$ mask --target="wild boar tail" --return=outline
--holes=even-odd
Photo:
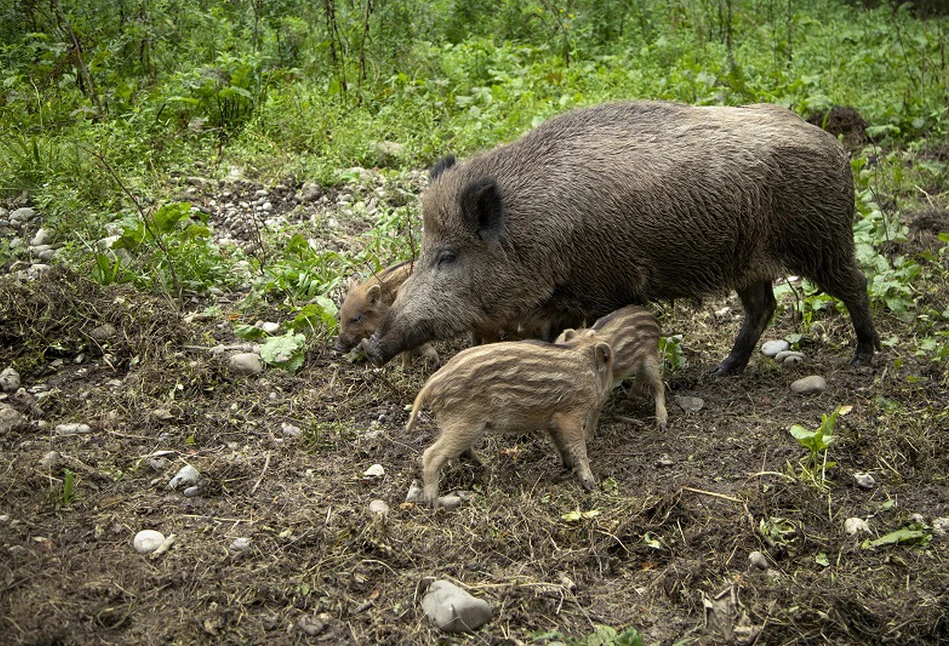
[[[428,384],[426,384],[415,398],[409,419],[405,427],[406,431],[411,431],[414,427],[420,410],[424,403],[428,388]]]

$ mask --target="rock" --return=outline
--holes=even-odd
[[[0,435],[25,425],[27,422],[27,418],[14,408],[6,404],[0,404]]]
[[[451,510],[458,508],[462,502],[462,497],[455,495],[448,495],[438,497],[436,507]]]
[[[803,353],[787,350],[777,353],[774,358],[777,362],[786,365],[793,365],[802,362],[805,358]]]
[[[382,500],[376,500],[372,501],[369,505],[369,509],[370,513],[380,517],[385,517],[389,514],[390,509],[387,503]]]
[[[949,532],[949,517],[941,517],[933,520],[932,525],[933,531],[936,536],[945,537]]]
[[[136,534],[133,540],[133,546],[136,551],[141,554],[146,554],[151,553],[158,549],[165,541],[165,536],[160,532],[153,530],[142,530]]]
[[[430,584],[421,602],[422,608],[426,615],[440,630],[451,633],[470,632],[475,630],[492,619],[492,607],[486,602],[476,598],[447,580],[437,580]]]
[[[681,396],[677,395],[673,397],[676,404],[686,413],[694,413],[700,411],[704,406],[704,400],[698,397],[688,396]]]
[[[203,488],[199,486],[189,486],[183,490],[183,495],[190,498],[200,496],[203,492]]]
[[[103,341],[114,337],[117,333],[116,327],[108,323],[104,323],[97,326],[89,332],[89,336],[96,341]]]
[[[752,551],[748,556],[748,560],[749,564],[761,570],[767,570],[769,566],[769,562],[767,557],[759,551]]]
[[[787,350],[790,348],[790,344],[784,340],[771,340],[773,341],[768,341],[762,344],[761,349],[763,354],[769,357],[774,357],[779,353]]]
[[[20,387],[20,377],[17,371],[11,367],[9,367],[0,372],[0,389],[9,393],[16,392]]]
[[[157,458],[149,458],[148,463],[149,467],[158,472],[164,471],[169,465],[169,460],[165,458],[159,457]]]
[[[69,423],[65,424],[59,424],[54,429],[54,434],[64,436],[82,434],[87,434],[91,432],[91,428],[89,425],[82,423]]]
[[[875,481],[871,474],[865,473],[857,473],[853,475],[855,484],[859,488],[869,490],[873,489],[875,486]]]
[[[259,355],[255,353],[245,352],[232,355],[229,359],[229,368],[235,372],[242,374],[256,374],[263,371],[263,363]]]
[[[381,464],[374,464],[365,471],[363,475],[366,477],[380,477],[384,475],[385,471]]]
[[[273,206],[271,202],[269,201],[265,201],[261,206],[261,210],[266,211],[268,212],[273,210]]]
[[[373,144],[377,163],[381,166],[389,166],[399,161],[405,154],[405,146],[399,143],[390,141],[380,141]]]
[[[317,200],[321,195],[321,188],[316,184],[308,182],[303,185],[300,196],[302,201],[309,202]]]
[[[39,463],[40,467],[48,471],[53,471],[57,469],[62,462],[62,457],[60,453],[56,451],[49,451],[40,459]]]
[[[302,435],[302,430],[296,426],[285,422],[281,424],[281,429],[284,436],[290,438],[296,438]]]
[[[230,546],[230,549],[234,551],[242,551],[246,550],[250,547],[252,543],[252,539],[245,537],[239,537],[234,540]]]
[[[419,502],[422,498],[423,489],[415,482],[413,482],[410,487],[407,493],[405,500],[406,502],[415,503]]]
[[[318,615],[308,615],[303,617],[298,620],[297,625],[298,629],[306,635],[310,637],[316,636],[325,631],[329,618],[328,613],[321,613]]]
[[[918,513],[913,513],[910,518],[910,522],[919,525],[926,525],[926,520],[923,515]]]
[[[37,253],[37,257],[42,261],[47,263],[50,262],[56,253],[56,249],[47,249]]]
[[[846,533],[851,536],[856,536],[863,533],[871,534],[871,530],[868,524],[863,518],[856,517],[847,518],[844,524],[844,528]]]
[[[280,328],[280,324],[275,322],[262,322],[259,326],[265,333],[270,334],[276,334]]]
[[[791,391],[798,394],[813,394],[823,392],[827,386],[826,380],[822,377],[817,375],[811,375],[794,381],[790,386]]]
[[[656,462],[657,466],[664,467],[668,467],[672,466],[676,463],[669,455],[664,453],[660,456]]]
[[[198,482],[200,475],[197,469],[189,464],[180,469],[176,475],[169,481],[167,488],[173,490],[194,485]]]
[[[155,420],[162,421],[167,421],[174,420],[175,416],[171,410],[164,408],[158,408],[151,411],[151,415]]]
[[[35,217],[35,211],[31,208],[27,207],[23,207],[17,209],[10,213],[9,218],[10,222],[16,222],[23,223],[28,221]]]
[[[44,228],[40,228],[33,237],[30,244],[34,247],[38,247],[42,245],[48,245],[53,239],[53,233],[51,230]]]

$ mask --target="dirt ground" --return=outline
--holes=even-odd
[[[26,391],[3,398],[26,419],[0,435],[0,630],[6,643],[435,643],[518,644],[589,636],[600,625],[638,629],[647,644],[930,644],[949,642],[949,537],[933,531],[931,542],[864,548],[860,544],[921,520],[927,526],[949,515],[949,385],[944,366],[914,352],[919,326],[876,311],[881,337],[899,339],[876,356],[872,370],[849,367],[854,337],[847,316],[831,311],[813,323],[799,344],[806,361],[787,368],[758,353],[742,376],[715,379],[708,374],[726,354],[741,319],[735,298],[661,306],[663,329],[682,333],[686,367],[666,371],[670,414],[668,431],[656,430],[648,398],[614,392],[588,451],[600,489],[586,494],[543,436],[490,437],[478,448],[485,467],[461,463],[447,467],[441,490],[471,492],[459,509],[433,511],[403,501],[436,430],[428,419],[407,435],[405,410],[432,369],[352,364],[331,350],[332,340],[312,343],[304,368],[294,376],[272,368],[254,377],[230,373],[226,356],[203,349],[234,342],[229,295],[219,296],[220,317],[193,316],[213,303],[197,298],[183,306],[124,287],[105,287],[55,268],[34,282],[0,279],[0,367],[15,366]],[[449,638],[432,627],[418,603],[431,577],[452,580],[493,605],[494,619],[474,635]],[[824,491],[799,476],[805,450],[787,432],[792,423],[812,429],[838,406],[854,407],[838,424]],[[155,557],[136,554],[131,539],[144,528],[176,536],[169,550]],[[202,494],[189,498],[165,485],[187,463],[202,473]],[[767,340],[803,332],[788,309],[781,309],[764,335]],[[827,378],[826,392],[807,396],[791,393],[789,383],[811,373]],[[920,287],[920,312],[947,306],[945,283]],[[853,537],[844,530],[846,519],[866,519],[872,534]],[[90,433],[60,436],[55,425],[86,422]],[[687,413],[674,402],[685,395],[703,399],[702,409]],[[371,515],[368,504],[379,498],[391,507],[385,519]],[[856,473],[872,474],[871,488],[856,487]],[[92,331],[107,322],[117,334],[104,339]],[[386,469],[381,478],[362,475],[376,462]],[[752,551],[764,554],[764,569],[748,562]],[[244,551],[230,547],[239,536],[252,540]],[[68,472],[75,473],[71,496],[64,492]],[[462,346],[440,344],[443,358]]]

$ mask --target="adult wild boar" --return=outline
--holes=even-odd
[[[730,354],[714,371],[720,375],[741,373],[776,307],[771,284],[784,270],[808,277],[847,306],[857,336],[854,364],[868,364],[880,342],[871,318],[865,278],[855,260],[853,239],[854,189],[848,157],[831,136],[781,107],[763,104],[738,107],[699,107],[659,102],[625,102],[572,111],[552,119],[518,139],[458,164],[450,156],[437,164],[421,200],[425,232],[415,270],[367,345],[368,358],[381,365],[405,349],[435,338],[451,337],[471,328],[510,329],[522,321],[556,321],[558,326],[574,326],[627,305],[737,290],[746,314]]]

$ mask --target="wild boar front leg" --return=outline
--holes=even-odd
[[[664,387],[659,359],[657,355],[649,355],[644,359],[639,382],[650,391],[653,396],[655,407],[655,413],[658,425],[660,429],[666,429],[668,418],[665,402]]]
[[[554,415],[549,431],[551,437],[561,456],[564,466],[574,472],[585,489],[592,490],[595,486],[595,480],[590,469],[586,448],[585,438],[590,417],[582,413],[559,413]]]
[[[484,433],[486,427],[485,423],[472,424],[464,420],[449,420],[441,425],[441,433],[437,441],[424,451],[422,458],[423,478],[423,499],[428,506],[433,508],[437,505],[440,471],[446,462],[462,455],[474,456],[472,447]]]

